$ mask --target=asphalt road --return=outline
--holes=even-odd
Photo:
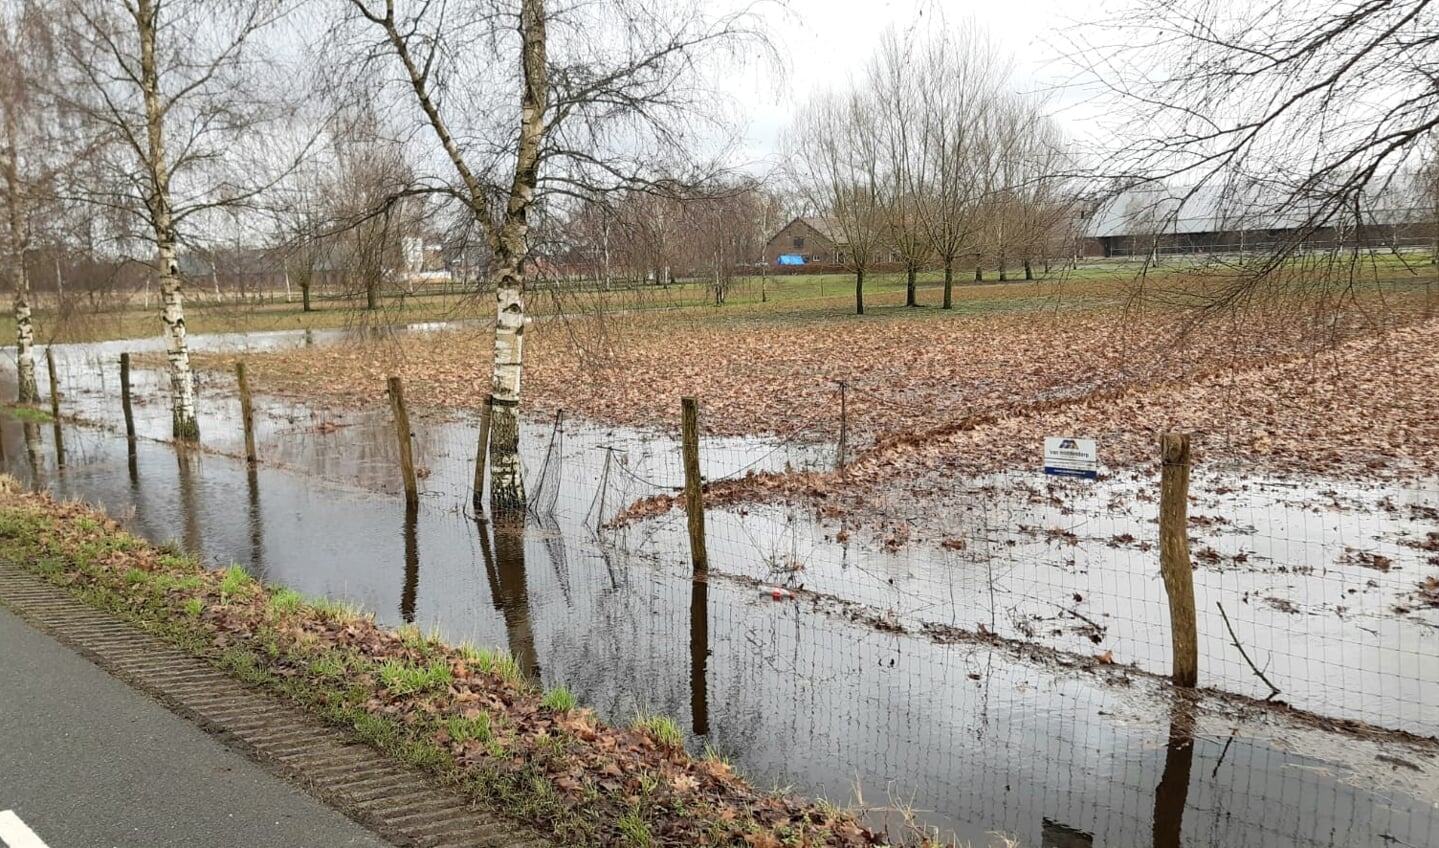
[[[269,773],[0,607],[0,842],[11,848],[39,848],[22,834],[27,827],[45,848],[386,848],[387,842]]]

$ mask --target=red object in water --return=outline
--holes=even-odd
[[[782,587],[772,587],[770,590],[772,598],[775,600],[781,600],[792,599],[794,596],[791,591]]]

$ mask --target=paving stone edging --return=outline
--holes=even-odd
[[[302,710],[242,684],[201,659],[182,652],[114,616],[80,602],[61,589],[9,563],[0,563],[0,604],[90,660],[116,678],[140,690],[297,786],[402,848],[549,848],[549,843],[529,829],[486,813],[458,792],[440,785],[432,776],[398,762],[336,728],[321,723]]]

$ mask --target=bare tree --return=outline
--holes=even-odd
[[[891,28],[882,37],[877,54],[869,65],[867,81],[872,102],[877,110],[877,123],[882,159],[881,198],[886,244],[904,265],[906,274],[906,307],[917,307],[917,272],[932,255],[926,211],[932,186],[931,167],[933,160],[924,155],[924,141],[927,118],[921,111],[925,84],[921,68],[909,46],[901,43],[897,32]]]
[[[942,265],[944,273],[943,309],[951,309],[955,262],[967,252],[972,252],[981,226],[980,211],[983,194],[981,156],[990,114],[997,106],[1000,88],[1010,72],[982,31],[972,25],[965,25],[928,40],[920,52],[924,78],[920,87],[921,151],[929,177],[920,219],[931,249]]]
[[[16,326],[18,402],[32,403],[38,400],[33,349],[34,336],[26,255],[30,245],[31,226],[30,215],[43,180],[44,158],[36,155],[45,126],[37,75],[44,72],[45,61],[52,56],[52,47],[43,14],[36,3],[26,2],[0,10],[0,121],[4,135],[0,140],[0,168],[6,209],[5,256],[13,292],[13,307]]]
[[[148,243],[159,278],[172,398],[173,437],[196,442],[199,436],[188,353],[179,252],[186,228],[203,228],[206,216],[215,210],[244,204],[272,182],[264,176],[285,168],[291,157],[276,157],[275,137],[265,131],[285,114],[259,87],[255,71],[266,64],[258,54],[257,35],[273,25],[286,10],[286,0],[61,0],[57,14],[63,15],[66,74],[60,82],[69,106],[82,113],[104,133],[117,139],[116,153],[105,161],[107,179],[86,188],[86,202],[131,216],[140,224],[133,232]]]
[[[714,13],[711,4],[688,0],[665,3],[631,0],[552,7],[544,0],[464,0],[403,6],[395,0],[348,0],[353,15],[340,42],[368,66],[394,69],[390,78],[404,88],[420,122],[428,127],[452,173],[448,179],[435,174],[429,181],[472,214],[493,253],[496,294],[495,352],[491,374],[491,508],[499,512],[522,509],[526,500],[518,453],[525,285],[531,259],[529,241],[532,214],[545,194],[583,198],[645,184],[661,165],[692,158],[685,130],[712,100],[701,78],[706,55],[754,38],[750,11]]]
[[[1428,137],[1439,125],[1439,9],[1426,0],[1367,0],[1340,4],[1318,0],[1278,0],[1266,3],[1233,3],[1226,0],[1132,0],[1111,19],[1076,33],[1077,49],[1098,77],[1111,85],[1128,109],[1119,122],[1126,128],[1144,127],[1141,137],[1115,139],[1124,156],[1110,169],[1123,185],[1163,181],[1178,189],[1181,208],[1206,191],[1244,198],[1253,216],[1286,223],[1266,261],[1249,265],[1204,301],[1210,307],[1240,305],[1268,287],[1276,291],[1289,284],[1329,286],[1313,276],[1283,273],[1317,234],[1341,230],[1360,240],[1376,206],[1417,163]]]
[[[864,285],[866,273],[880,257],[885,238],[884,177],[882,170],[878,113],[867,93],[853,92],[846,94],[825,94],[815,98],[806,106],[786,136],[785,147],[792,180],[810,207],[829,218],[843,255],[842,262],[854,271],[856,314],[864,314]]]

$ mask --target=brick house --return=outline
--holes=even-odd
[[[765,249],[764,258],[767,265],[772,268],[776,267],[817,264],[830,265],[843,264],[845,260],[844,251],[847,243],[834,219],[824,217],[800,217],[792,220],[769,239]]]

